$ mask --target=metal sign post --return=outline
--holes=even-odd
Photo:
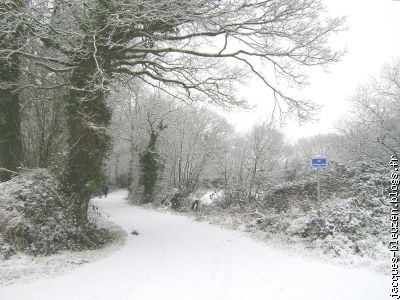
[[[325,157],[321,156],[311,157],[311,164],[312,168],[317,169],[317,189],[318,205],[320,205],[320,169],[322,168],[326,168],[328,163],[328,159]]]
[[[318,206],[320,206],[320,168],[317,168],[317,192],[318,202]]]

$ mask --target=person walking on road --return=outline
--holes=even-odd
[[[107,197],[107,196],[109,189],[107,183],[105,183],[102,188],[102,191],[105,197]]]

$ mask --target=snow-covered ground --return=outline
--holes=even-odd
[[[109,220],[106,214],[100,216],[97,209],[90,209],[88,213],[93,223],[96,222],[99,227],[106,228],[112,232],[114,237],[113,242],[100,249],[77,251],[63,251],[59,253],[48,256],[33,256],[20,253],[12,256],[8,259],[4,260],[0,259],[0,286],[12,284],[16,282],[28,282],[42,278],[52,277],[58,274],[63,273],[87,263],[90,263],[99,259],[103,258],[121,248],[125,242],[127,234],[117,225]]]
[[[107,199],[94,198],[94,203],[115,222],[128,232],[137,231],[139,235],[129,235],[125,246],[103,259],[83,265],[64,274],[51,278],[44,278],[28,283],[21,283],[0,287],[0,299],[15,300],[43,300],[58,299],[78,300],[135,299],[173,300],[210,299],[268,299],[275,300],[286,299],[327,300],[331,299],[344,300],[389,299],[390,278],[369,271],[351,269],[327,264],[310,258],[285,254],[263,243],[256,242],[239,233],[226,230],[203,223],[194,222],[187,218],[131,206],[125,201],[126,191],[113,192]]]

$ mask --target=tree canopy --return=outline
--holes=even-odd
[[[128,0],[73,0],[35,1],[1,0],[0,13],[0,30],[2,37],[0,60],[3,64],[18,69],[8,82],[18,82],[19,74],[48,72],[29,83],[30,87],[41,89],[66,89],[62,96],[66,111],[66,122],[68,130],[68,154],[65,178],[71,189],[79,194],[81,200],[77,205],[77,214],[84,219],[90,195],[103,180],[102,169],[104,159],[110,146],[107,130],[112,113],[105,102],[114,82],[122,78],[139,80],[184,102],[204,101],[222,105],[245,105],[236,92],[237,84],[252,77],[258,78],[272,92],[277,111],[295,114],[301,120],[308,119],[314,105],[306,99],[296,99],[278,87],[282,79],[291,85],[302,85],[306,83],[305,67],[328,64],[339,60],[343,52],[332,50],[328,42],[329,36],[343,29],[344,19],[325,17],[324,8],[320,0],[282,0],[270,1],[254,0],[220,1],[198,0],[182,1],[172,0],[150,1]],[[17,126],[20,122],[17,100],[15,111],[7,110],[3,119],[12,118]],[[14,63],[15,59],[29,62],[29,66],[21,66]],[[19,86],[12,89],[13,95],[17,95],[23,87]],[[17,141],[18,133],[5,129]],[[41,85],[43,81],[48,82],[46,86]]]

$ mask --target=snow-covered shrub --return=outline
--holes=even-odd
[[[216,204],[217,206],[222,208],[227,209],[231,207],[244,206],[248,206],[250,202],[247,200],[249,200],[249,196],[248,191],[245,190],[240,187],[232,187],[232,188],[225,191],[222,198]]]
[[[265,217],[257,219],[256,224],[256,228],[263,231],[267,231],[271,233],[276,233],[285,232],[288,228],[290,225],[290,220],[279,214],[271,213],[272,214],[267,214]]]
[[[203,210],[202,214],[207,214],[211,217],[221,214],[230,214],[233,223],[240,223],[245,222],[246,228],[252,231],[256,230],[272,234],[283,235],[293,241],[301,241],[312,248],[320,248],[323,252],[336,256],[344,256],[348,254],[367,255],[372,256],[374,251],[380,251],[384,248],[375,246],[383,244],[387,236],[387,219],[388,205],[386,197],[388,190],[390,177],[387,173],[387,168],[362,163],[350,168],[332,162],[328,170],[321,172],[321,180],[322,200],[319,206],[317,202],[316,178],[313,174],[293,182],[280,183],[266,192],[259,199],[246,197],[246,192],[236,189],[225,191],[224,196],[221,200],[216,202],[207,210]]]
[[[313,241],[314,248],[321,249],[323,253],[337,257],[345,257],[356,254],[360,254],[358,246],[351,240],[347,236],[338,234],[336,235],[328,235],[326,238]]]
[[[374,166],[364,163],[351,167],[347,167],[331,161],[329,167],[325,170],[321,171],[321,197],[322,203],[329,203],[330,199],[340,198],[345,199],[354,197],[366,200],[367,204],[371,204],[372,198],[382,197],[388,187],[386,170],[378,166]],[[264,197],[260,203],[267,209],[272,209],[278,212],[285,212],[294,207],[299,208],[303,211],[308,211],[317,208],[317,187],[316,172],[313,172],[296,181],[286,182],[279,184],[264,193]]]
[[[297,234],[304,238],[311,238],[312,240],[319,239],[323,239],[330,235],[334,234],[335,225],[331,223],[328,219],[324,218],[320,211],[311,211],[307,217],[308,217],[302,227],[298,230]]]
[[[22,174],[6,182],[0,183],[0,235],[5,242],[16,251],[23,251],[35,255],[48,255],[66,249],[76,250],[94,248],[104,244],[111,239],[111,235],[104,229],[97,228],[95,224],[90,222],[79,224],[74,218],[72,202],[75,200],[63,193],[60,183],[44,169],[37,169]],[[6,249],[2,252],[5,257],[10,251]]]
[[[164,187],[157,187],[157,191],[153,197],[152,205],[159,206],[168,207],[178,211],[186,211],[190,210],[191,200],[191,195],[190,191],[180,190],[176,188],[170,189],[164,189]]]
[[[6,242],[4,240],[2,236],[0,234],[0,258],[4,259],[8,259],[8,258],[16,253],[16,252],[15,248]]]

